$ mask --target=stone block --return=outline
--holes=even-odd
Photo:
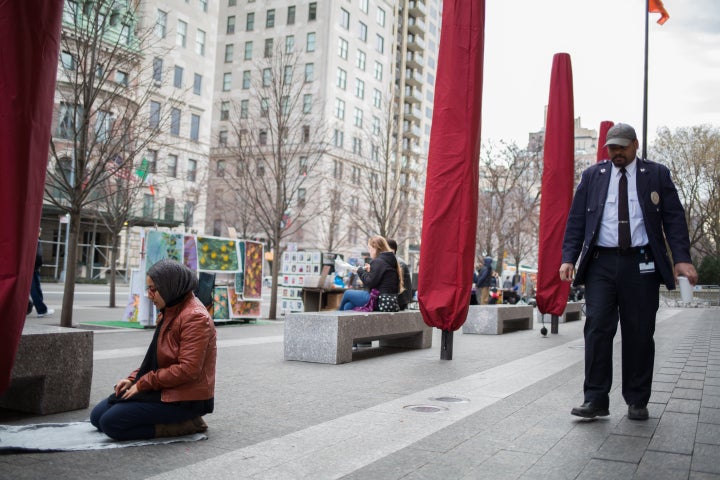
[[[89,404],[93,367],[93,331],[42,325],[32,325],[26,324],[22,333],[11,376],[11,382],[8,389],[0,398],[0,407],[20,411],[43,415],[86,408]]]
[[[501,334],[518,330],[532,330],[533,306],[511,305],[504,304],[502,305],[470,305],[466,320],[462,328],[462,333],[473,334]]]
[[[558,323],[563,323],[582,320],[584,304],[584,302],[568,302],[562,315],[558,319]],[[536,323],[543,323],[543,316],[538,310],[536,317]],[[551,321],[551,316],[546,314],[544,321],[545,325],[550,325]]]
[[[312,313],[292,313],[285,319],[284,334],[284,359],[290,360],[332,364],[348,363],[352,361],[352,343],[379,340],[380,347],[419,348],[430,348],[432,344],[432,328],[425,324],[419,311],[406,311],[392,313],[381,312],[332,311]]]

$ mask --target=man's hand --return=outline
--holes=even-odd
[[[690,263],[677,263],[674,267],[675,279],[677,283],[677,276],[684,276],[689,279],[690,284],[694,286],[697,282],[698,276],[697,272],[694,266]]]
[[[574,265],[571,263],[563,263],[560,268],[559,273],[561,281],[571,282],[574,277]]]

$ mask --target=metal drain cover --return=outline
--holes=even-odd
[[[449,410],[445,407],[433,405],[409,405],[402,408],[420,413],[443,413]]]
[[[449,403],[469,403],[470,401],[469,399],[461,397],[453,396],[441,396],[439,397],[431,398],[430,400]]]

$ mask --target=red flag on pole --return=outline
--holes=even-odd
[[[611,121],[602,121],[600,125],[599,135],[598,139],[596,160],[599,162],[609,158],[609,154],[607,149],[608,148],[604,146],[607,138],[607,131],[615,124]]]
[[[451,332],[461,327],[467,316],[474,266],[477,219],[483,66],[485,10],[485,0],[448,0],[444,2],[433,119],[428,159],[418,281],[418,294],[421,311],[426,324]]]
[[[60,30],[63,0],[0,2],[0,56],[3,60],[2,88],[0,88],[0,166],[4,174],[0,178],[0,203],[3,207],[3,221],[0,230],[0,245],[4,254],[0,257],[0,304],[3,310],[0,319],[0,393],[4,392],[9,385],[16,352],[24,325],[34,264],[42,206],[45,176],[48,156],[60,39]]]
[[[660,13],[661,17],[657,21],[658,24],[662,25],[670,18],[668,13],[665,9],[663,4],[661,0],[648,0],[648,13]]]
[[[566,53],[554,54],[551,77],[544,148],[544,163],[541,192],[538,271],[537,282],[537,306],[540,314],[562,315],[566,307],[570,284],[561,281],[558,272],[563,259],[561,249],[566,222],[572,200],[574,179],[574,118],[572,72],[570,56]]]

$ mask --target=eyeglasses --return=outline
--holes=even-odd
[[[157,291],[157,287],[151,285],[147,285],[149,286],[146,286],[146,290],[148,293],[155,294]]]

